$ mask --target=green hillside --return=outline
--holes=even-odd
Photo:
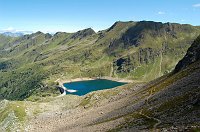
[[[98,77],[107,76],[117,78],[121,78],[132,79],[137,81],[148,82],[173,70],[178,61],[185,55],[186,51],[195,38],[200,34],[200,27],[189,25],[184,25],[173,23],[164,23],[148,21],[134,22],[121,22],[119,21],[109,28],[105,30],[96,33],[90,28],[73,33],[69,33],[59,32],[53,35],[37,32],[33,34],[15,38],[0,36],[0,98],[5,99],[12,99],[22,100],[28,97],[43,96],[41,97],[58,95],[57,89],[53,87],[55,85],[54,81],[58,79],[68,79],[84,77]]]
[[[12,101],[4,100],[0,101],[0,131],[20,131],[41,132],[45,130],[56,131],[107,131],[111,132],[126,131],[200,131],[200,110],[199,112],[200,104],[200,94],[199,89],[200,83],[199,78],[200,80],[200,35],[192,44],[185,55],[178,63],[173,71],[165,75],[147,83],[136,82],[128,84],[111,89],[96,91],[87,94],[83,96],[69,95],[58,97],[49,97],[40,99],[33,102],[28,100],[22,101]]]

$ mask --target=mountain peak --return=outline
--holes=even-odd
[[[41,34],[45,34],[43,32],[39,31],[35,32],[37,33],[33,33],[36,35]]]
[[[190,65],[191,64],[195,62],[200,60],[200,36],[198,36],[196,40],[195,40],[191,46],[187,51],[186,55],[184,56],[182,60],[179,61],[175,68],[175,72],[177,72],[184,69]]]
[[[97,34],[96,33],[92,28],[86,28],[88,29],[84,29],[77,32],[73,34],[71,38],[75,39],[78,38],[82,39],[82,38],[93,35],[93,34]]]
[[[82,33],[86,33],[91,35],[97,33],[91,28],[87,28],[79,31],[78,32]]]
[[[116,21],[111,27],[107,29],[107,32],[111,31],[113,29],[119,27],[117,26],[121,27],[119,26],[124,26],[131,23],[136,23],[133,21],[126,21],[128,22],[122,21]]]

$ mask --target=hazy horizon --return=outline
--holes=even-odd
[[[114,22],[119,21],[141,21],[145,20],[147,21],[166,22],[186,24],[190,24],[196,26],[200,25],[200,20],[199,16],[200,8],[200,2],[197,0],[184,1],[178,0],[174,1],[172,0],[156,1],[140,0],[142,1],[128,0],[113,0],[105,1],[107,0],[95,1],[89,0],[85,1],[77,0],[67,0],[69,1],[62,0],[58,1],[54,0],[19,0],[7,0],[0,2],[0,22],[1,20],[0,29],[1,32],[35,32],[40,31],[46,33],[46,32],[53,33],[61,31],[64,32],[75,32],[83,29],[90,28],[94,29],[96,31],[103,30],[109,28]]]

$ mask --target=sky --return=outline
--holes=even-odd
[[[67,32],[75,32],[87,28],[92,28],[96,31],[103,30],[109,28],[114,22],[119,21],[140,21],[144,20],[148,21],[171,22],[181,23],[185,24],[200,25],[200,0],[0,0],[0,31],[9,31],[13,32],[22,31],[30,31],[37,32],[35,31],[50,32],[64,31]]]

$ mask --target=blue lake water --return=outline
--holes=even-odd
[[[68,89],[78,90],[76,91],[78,92],[70,93],[71,94],[80,95],[78,96],[84,95],[90,92],[100,90],[113,88],[119,86],[126,84],[128,83],[125,83],[119,82],[103,79],[97,79],[97,80],[81,81],[66,83],[64,83],[64,86]],[[68,92],[67,94],[69,94]]]

